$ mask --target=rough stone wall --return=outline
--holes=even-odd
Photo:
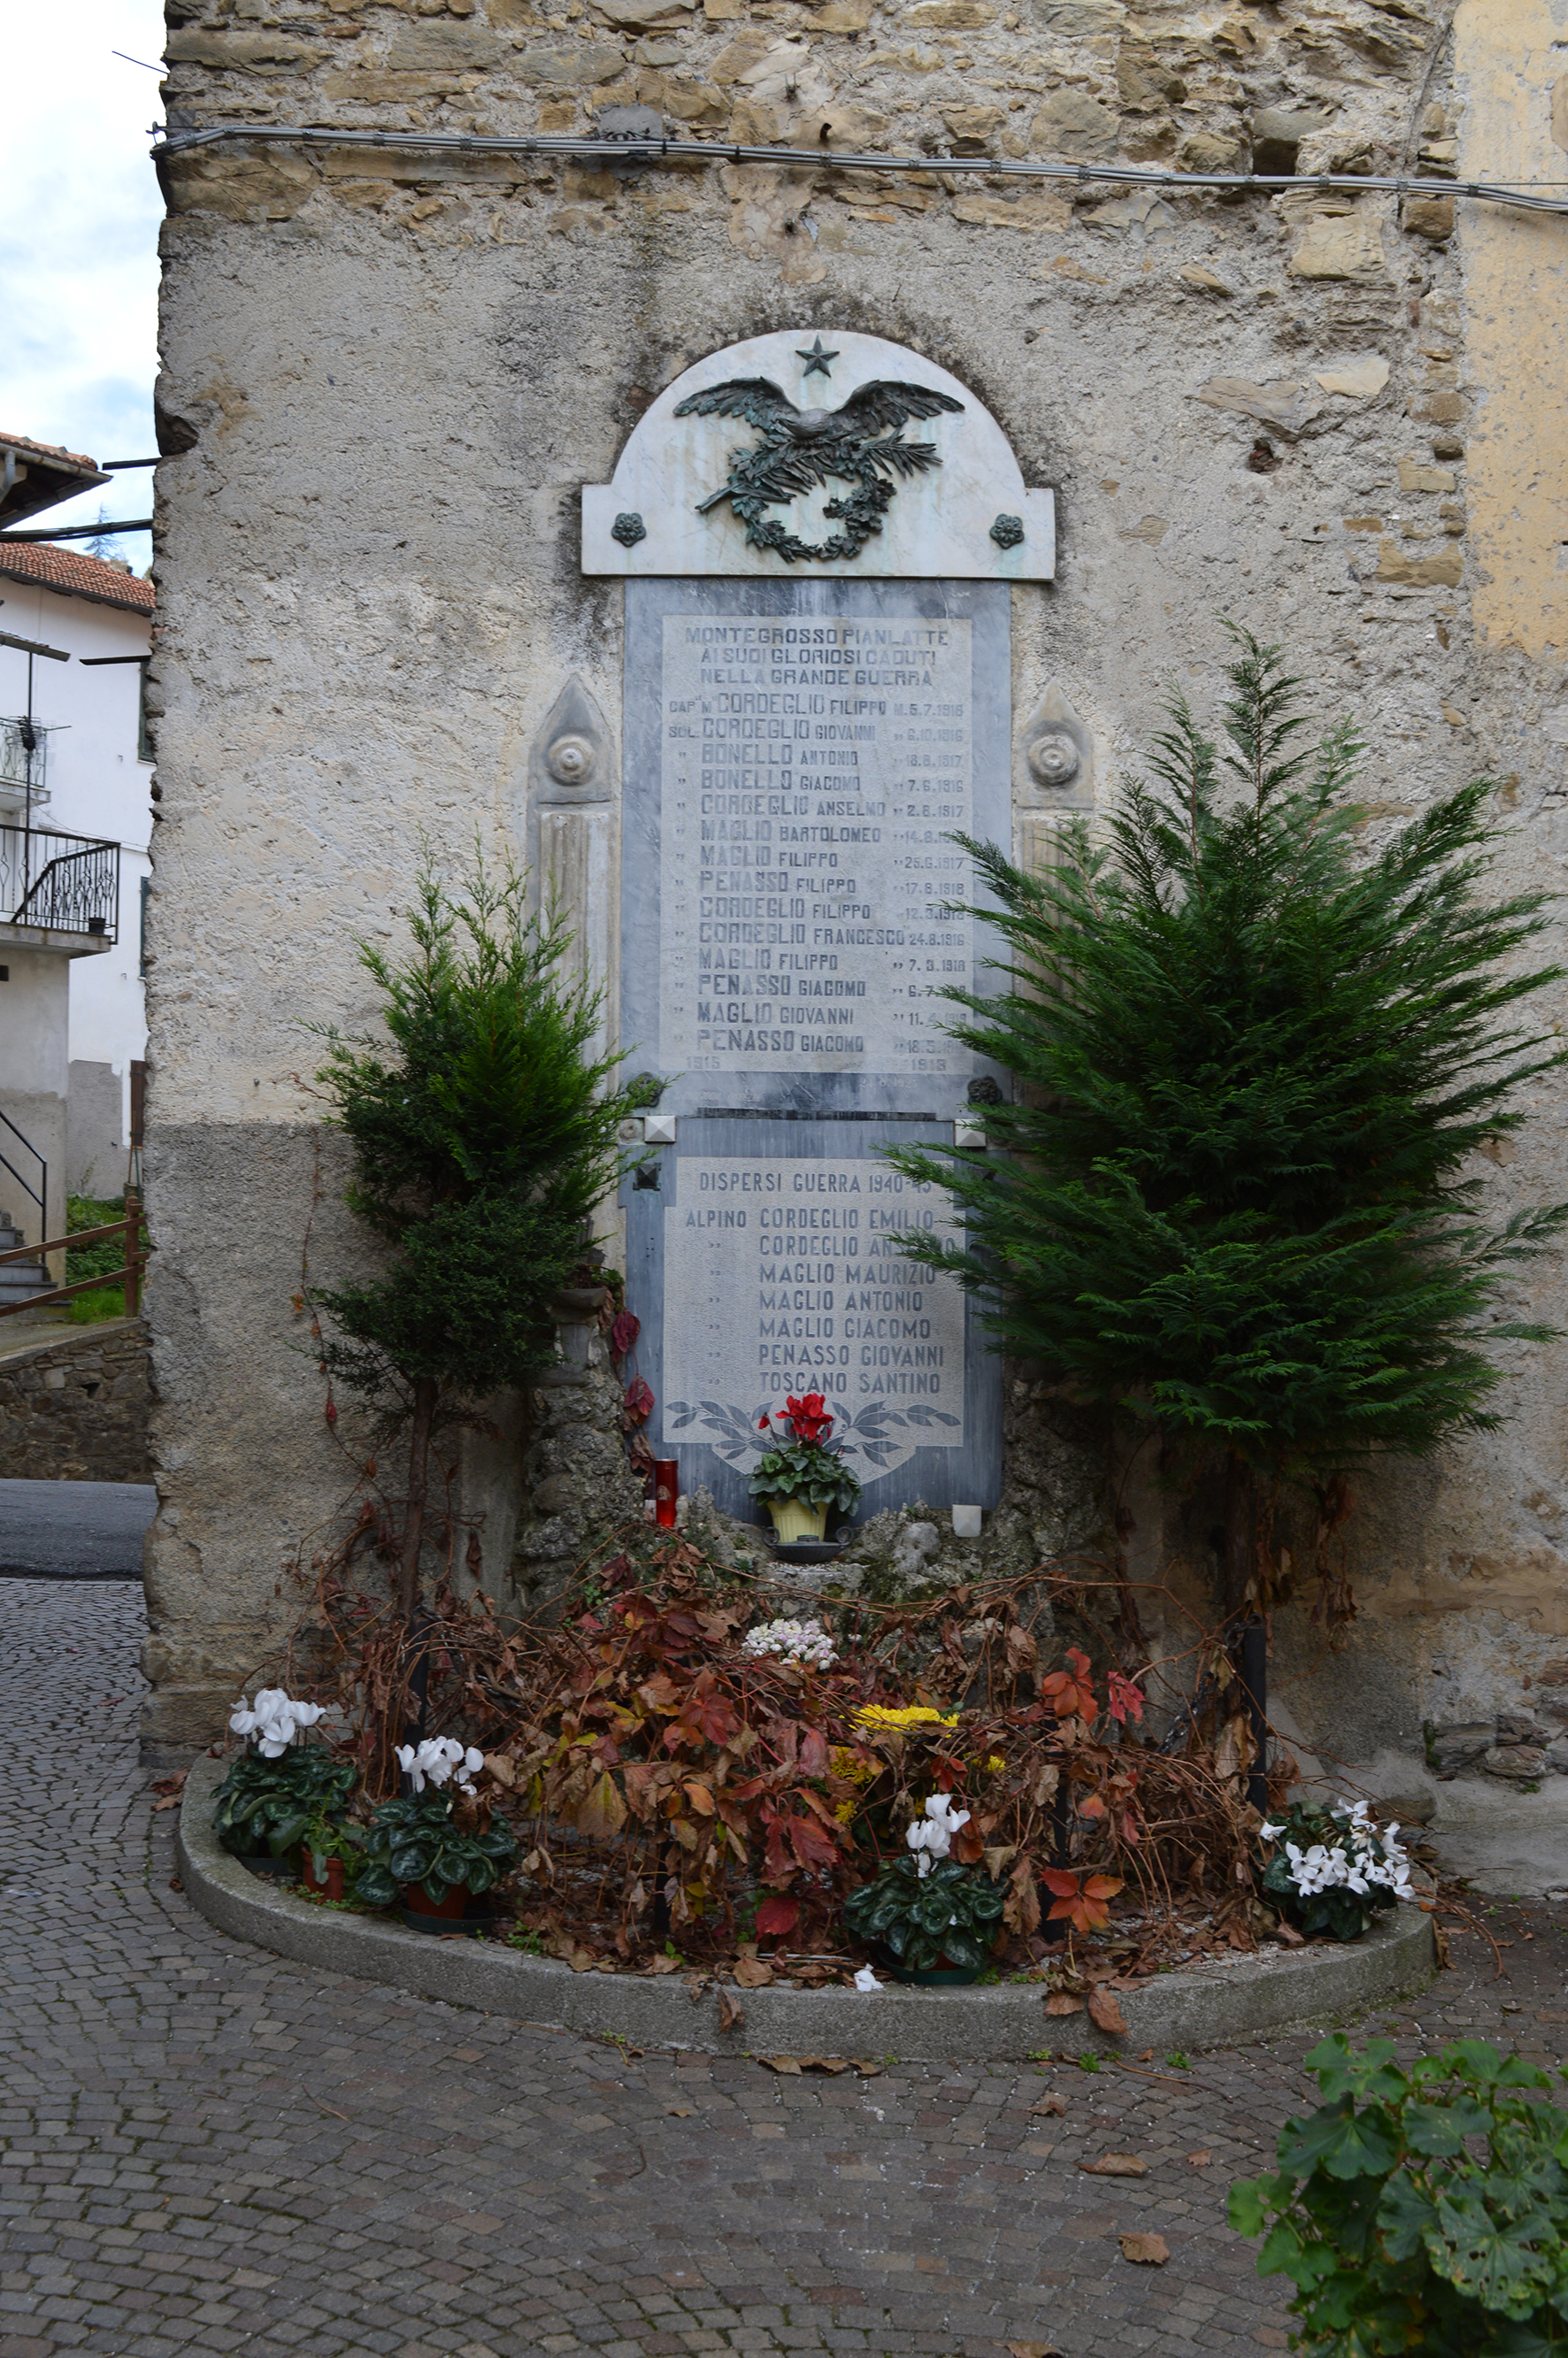
[[[1221,611],[1287,641],[1325,719],[1351,708],[1368,737],[1367,842],[1480,771],[1519,827],[1499,881],[1558,882],[1568,741],[1563,429],[1544,355],[1561,348],[1565,229],[1440,196],[1127,190],[1093,177],[1107,162],[1558,178],[1568,101],[1552,102],[1563,0],[1400,0],[1035,1],[876,0],[174,0],[169,118],[506,134],[589,129],[607,105],[654,106],[673,133],[798,146],[800,164],[636,170],[378,149],[204,148],[168,164],[158,520],[159,812],[153,912],[150,1199],[160,1244],[159,1349],[180,1368],[161,1408],[155,1732],[216,1710],[269,1610],[276,1536],[330,1510],[319,1406],[279,1349],[301,1225],[302,1019],[365,1020],[354,936],[388,940],[425,829],[441,849],[524,844],[527,746],[573,672],[619,728],[622,592],[579,573],[577,507],[657,390],[704,352],[763,330],[860,328],[914,345],[971,384],[1009,430],[1028,481],[1056,488],[1062,535],[1057,583],[1013,592],[1014,713],[1058,686],[1089,726],[1102,804],[1153,722],[1168,675],[1206,702],[1222,660]],[[1561,1656],[1567,1628],[1564,1353],[1512,1354],[1500,1435],[1368,1484],[1351,1549],[1363,1611],[1349,1653],[1326,1661],[1303,1615],[1280,1617],[1276,1666],[1290,1710],[1324,1748],[1368,1763],[1387,1747],[1419,1760],[1422,1722],[1499,1724]],[[1002,1552],[1093,1528],[1105,1501],[1059,1496],[1065,1450],[1025,1390],[1017,1395]],[[1142,1471],[1123,1497],[1133,1567],[1196,1599],[1213,1572],[1204,1520]],[[1489,1177],[1501,1210],[1561,1193],[1564,1096],[1542,1087],[1537,1121]],[[572,1469],[542,1455],[517,1558],[542,1579],[568,1552],[545,1494]],[[1058,158],[1086,168],[1076,184],[954,176],[942,156]],[[928,171],[879,178],[845,171],[835,156],[868,147],[927,157]],[[596,1467],[604,1415],[534,1444]],[[1534,1314],[1563,1318],[1562,1278],[1549,1267],[1519,1293]],[[211,1184],[220,1180],[238,1250],[212,1242]],[[1181,1645],[1182,1613],[1151,1590],[1150,1626]]]
[[[137,1317],[70,1330],[21,1347],[8,1347],[0,1327],[0,1475],[12,1479],[149,1482],[153,1477],[148,1439],[151,1396],[148,1341],[145,1322]]]

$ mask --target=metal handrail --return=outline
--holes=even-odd
[[[38,1206],[43,1225],[47,1226],[48,1161],[4,1111],[0,1109],[0,1120],[40,1166],[40,1191],[33,1189],[1,1152],[0,1163]]]
[[[118,939],[120,845],[112,839],[88,838],[15,824],[0,826],[0,889],[10,883],[0,904],[0,923],[96,936],[109,945]],[[8,916],[5,906],[16,894]],[[35,858],[43,863],[35,872]]]

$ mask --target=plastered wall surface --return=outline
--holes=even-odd
[[[1568,654],[1568,437],[1542,428],[1542,397],[1550,407],[1568,330],[1568,254],[1556,222],[1509,219],[1489,212],[1467,223],[1464,243],[1465,368],[1475,393],[1469,452],[1475,630],[1482,644],[1516,646],[1532,655]],[[1464,176],[1502,166],[1510,178],[1547,184],[1568,175],[1568,10],[1560,0],[1464,0],[1454,24],[1454,73],[1466,96],[1458,168]],[[1560,698],[1545,727],[1557,743],[1568,741],[1568,709]]]
[[[1226,612],[1289,644],[1323,721],[1353,709],[1368,741],[1367,844],[1478,771],[1517,827],[1501,881],[1558,877],[1568,699],[1545,498],[1515,484],[1526,432],[1544,487],[1564,445],[1553,391],[1500,364],[1522,306],[1550,348],[1568,224],[1485,214],[1463,197],[1127,191],[1092,177],[1111,157],[1219,170],[1288,153],[1302,171],[1541,170],[1561,52],[1544,0],[1444,9],[1357,0],[1131,9],[1117,0],[759,0],[267,7],[180,2],[171,27],[170,117],[505,133],[589,128],[607,105],[654,106],[674,133],[799,145],[800,164],[611,171],[555,161],[213,146],[169,162],[157,499],[159,617],[148,1184],[160,1254],[152,1300],[162,1509],[149,1543],[155,1747],[196,1741],[278,1621],[281,1557],[342,1510],[356,1443],[346,1414],[331,1431],[292,1296],[315,1183],[310,1021],[362,1024],[372,1011],[354,940],[389,941],[414,880],[419,829],[452,858],[475,839],[525,856],[536,735],[574,675],[619,741],[622,589],[580,572],[578,510],[656,393],[705,352],[770,330],[859,330],[912,346],[973,388],[1009,435],[1027,484],[1057,493],[1058,579],[1011,593],[1014,719],[1058,695],[1082,720],[1102,811],[1174,679],[1202,704],[1217,687]],[[1519,1720],[1505,1771],[1555,1808],[1568,1779],[1520,1772],[1559,1728],[1537,1709],[1568,1643],[1564,1624],[1563,1348],[1510,1361],[1502,1434],[1368,1485],[1351,1548],[1363,1608],[1348,1653],[1323,1662],[1304,1616],[1281,1617],[1275,1666],[1298,1723],[1325,1750],[1369,1762],[1385,1745],[1419,1778],[1422,1721]],[[1024,1558],[1104,1522],[1096,1458],[1015,1375],[1000,1545]],[[569,1553],[599,1460],[555,1421],[540,1430],[528,1490],[496,1505],[516,1549],[487,1583]],[[1499,1210],[1561,1193],[1564,1098],[1543,1087],[1537,1121],[1491,1178]],[[1210,1574],[1204,1530],[1152,1481],[1139,1492],[1135,1570],[1176,1551],[1195,1595]],[[945,175],[941,153],[1083,163],[1081,185]],[[323,1280],[354,1252],[330,1150],[308,1256]],[[968,1558],[944,1535],[884,1549],[908,1571],[953,1574]],[[852,176],[834,154],[871,147],[929,157],[918,176]],[[596,840],[606,880],[589,915],[613,945],[615,806]],[[1563,1318],[1562,1271],[1547,1267],[1523,1293],[1533,1313]]]
[[[70,961],[49,951],[7,947],[4,961],[8,975],[0,984],[0,1026],[5,1029],[0,1107],[14,1130],[0,1123],[0,1150],[10,1168],[0,1166],[0,1210],[9,1215],[26,1244],[64,1233],[67,1173],[68,1002]],[[47,1166],[47,1182],[40,1190],[39,1156]],[[46,1199],[42,1208],[34,1198],[40,1191]]]

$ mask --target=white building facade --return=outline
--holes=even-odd
[[[146,1055],[141,917],[149,862],[152,773],[143,723],[145,665],[150,650],[153,587],[117,566],[61,546],[0,542],[0,1202],[27,1242],[63,1233],[67,1193],[118,1194],[125,1179],[134,1072]]]

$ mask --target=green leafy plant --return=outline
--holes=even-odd
[[[1310,2118],[1289,2121],[1278,2143],[1279,2170],[1232,2188],[1229,2222],[1243,2235],[1268,2234],[1257,2263],[1260,2275],[1286,2274],[1298,2288],[1291,2309],[1304,2324],[1299,2346],[1314,2358],[1389,2358],[1420,2351],[1427,2358],[1563,2358],[1568,2352],[1568,2113],[1537,2099],[1552,2086],[1549,2073],[1482,2040],[1459,2041],[1402,2071],[1392,2041],[1374,2039],[1360,2055],[1337,2033],[1305,2058],[1326,2101]]]
[[[842,1908],[843,1926],[858,1942],[881,1943],[902,1967],[912,1972],[930,1971],[944,1963],[978,1971],[988,1965],[1006,1906],[1006,1888],[992,1884],[981,1870],[949,1858],[938,1859],[922,1877],[919,1859],[909,1857],[890,1862],[871,1882],[849,1896]]]
[[[550,1303],[581,1261],[588,1216],[621,1177],[618,1133],[630,1099],[608,1086],[620,1057],[591,1055],[600,1001],[565,970],[571,936],[558,921],[526,912],[524,877],[508,867],[497,883],[478,860],[456,900],[428,865],[418,875],[416,905],[407,915],[414,950],[399,963],[373,945],[361,944],[360,960],[379,989],[387,1043],[348,1038],[328,1029],[329,1058],[317,1078],[354,1152],[349,1206],[391,1253],[384,1275],[316,1296],[338,1331],[321,1345],[327,1368],[408,1433],[407,1504],[399,1547],[397,1596],[406,1618],[418,1606],[431,1438],[439,1418],[499,1389],[526,1385],[554,1354]]]
[[[266,1758],[256,1748],[248,1749],[232,1763],[216,1794],[213,1824],[222,1848],[237,1855],[282,1856],[297,1846],[315,1820],[330,1824],[359,1780],[353,1763],[337,1759],[319,1744],[294,1744],[276,1758]]]
[[[67,1249],[65,1282],[73,1283],[100,1275],[106,1278],[124,1269],[124,1235]],[[88,1324],[124,1315],[124,1289],[122,1282],[75,1296],[60,1306],[68,1323]],[[67,1196],[67,1237],[92,1230],[125,1217],[124,1197],[96,1198],[85,1194]],[[144,1222],[140,1238],[145,1250],[147,1236]]]
[[[1305,1933],[1327,1932],[1343,1942],[1362,1937],[1378,1912],[1411,1895],[1408,1856],[1395,1838],[1398,1827],[1383,1832],[1372,1825],[1366,1805],[1345,1801],[1331,1805],[1294,1803],[1280,1821],[1264,1824],[1259,1831],[1272,1851],[1260,1884],[1263,1898]]]
[[[362,1901],[377,1907],[394,1904],[400,1885],[419,1884],[433,1906],[439,1907],[452,1889],[463,1885],[478,1898],[514,1866],[519,1850],[514,1833],[500,1820],[469,1831],[458,1823],[451,1796],[430,1789],[418,1796],[395,1799],[382,1805],[373,1815],[354,1895]]]
[[[308,1856],[319,1882],[326,1880],[327,1862],[333,1857],[342,1862],[351,1881],[363,1856],[365,1839],[363,1830],[330,1809],[319,1807],[313,1811],[298,1839],[302,1855]]]
[[[1223,1469],[1227,1612],[1267,1602],[1259,1541],[1259,1478],[1324,1484],[1378,1451],[1426,1457],[1457,1432],[1491,1426],[1498,1342],[1546,1339],[1548,1328],[1510,1316],[1502,1296],[1568,1220],[1568,1206],[1515,1211],[1499,1228],[1486,1220],[1476,1150],[1521,1126],[1529,1086],[1568,1055],[1544,1025],[1518,1021],[1519,1003],[1564,973],[1532,956],[1549,920],[1544,892],[1489,898],[1483,888],[1505,839],[1487,821],[1485,781],[1441,798],[1368,855],[1351,790],[1363,750],[1348,722],[1300,748],[1299,688],[1277,649],[1239,630],[1217,742],[1178,693],[1099,849],[1081,824],[1065,830],[1061,866],[1030,874],[994,846],[962,838],[995,905],[983,912],[1004,944],[1000,996],[948,989],[962,1012],[953,1035],[1016,1076],[1015,1099],[986,1109],[989,1152],[923,1146],[889,1152],[897,1169],[950,1191],[964,1222],[959,1242],[914,1232],[903,1249],[979,1292],[1003,1349],[1044,1365],[1078,1401],[1112,1408],[1172,1447],[1213,1451]]]
[[[759,1421],[759,1432],[777,1426],[787,1437],[763,1451],[748,1479],[749,1495],[759,1499],[797,1499],[814,1510],[826,1507],[842,1517],[852,1512],[861,1495],[861,1484],[828,1442],[834,1420],[821,1393],[811,1392],[799,1399],[790,1397],[783,1412],[764,1414]]]

